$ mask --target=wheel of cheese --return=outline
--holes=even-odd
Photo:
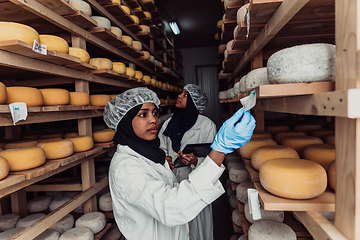
[[[93,29],[100,28],[104,28],[110,31],[111,31],[111,24],[110,20],[104,17],[98,16],[91,16],[92,19],[96,21],[98,26],[93,28]]]
[[[70,100],[69,105],[72,105],[85,106],[89,105],[90,101],[90,97],[88,93],[86,92],[70,92]]]
[[[288,225],[274,221],[267,220],[263,220],[255,223],[250,226],[248,232],[248,240],[277,240],[282,239],[291,240],[295,240],[297,239],[296,234],[293,229],[288,226]]]
[[[259,86],[264,85],[270,84],[268,80],[267,73],[267,68],[265,67],[261,68],[255,69],[248,73],[245,82],[245,87],[247,91],[250,91]]]
[[[115,134],[115,132],[111,129],[105,129],[105,130],[94,132],[93,135],[94,142],[101,143],[107,142],[111,142],[112,141]]]
[[[244,5],[238,9],[237,14],[237,21],[238,25],[242,26],[241,25],[241,22],[244,21],[246,22],[246,18],[247,10],[249,7],[250,3],[248,3]]]
[[[49,134],[43,134],[39,136],[39,139],[44,139],[59,138],[63,138],[63,133],[53,133]]]
[[[220,91],[219,94],[219,99],[222,100],[226,100],[227,98],[227,91]]]
[[[69,91],[68,91],[64,89],[49,88],[47,89],[40,89],[41,93],[42,91],[44,101],[43,105],[47,106],[64,105],[68,105],[70,101],[70,96]]]
[[[144,33],[150,33],[150,27],[146,25],[140,25],[141,29],[141,31],[139,32]]]
[[[286,146],[280,145],[271,145],[269,146],[263,146],[257,149],[252,153],[251,158],[251,163],[253,167],[257,170],[259,170],[262,164],[267,161],[272,159],[279,158],[299,158],[299,156],[297,152],[292,148]]]
[[[116,240],[120,239],[120,238],[122,235],[116,224],[114,224],[116,223],[112,224],[108,231],[105,233],[101,239],[102,240]]]
[[[245,181],[247,182],[243,182],[237,185],[236,190],[236,198],[243,204],[245,204],[248,200],[248,196],[247,191],[249,188],[254,189],[255,189],[254,184],[250,181]]]
[[[217,25],[216,23],[217,27],[217,28],[221,28],[223,24],[223,20],[221,20],[217,21]]]
[[[18,171],[25,170],[37,167],[45,163],[46,159],[46,156],[44,150],[39,147],[35,146],[33,147],[29,147],[19,148],[4,150],[0,152],[0,157],[2,157],[6,159],[9,164],[9,170],[12,171]]]
[[[44,211],[48,209],[49,207],[50,202],[51,204],[52,198],[49,196],[41,196],[32,199],[27,203],[27,207],[28,211],[32,213],[36,213]]]
[[[126,73],[125,74],[131,77],[134,77],[135,75],[135,70],[129,67],[126,68]]]
[[[336,177],[335,173],[336,169],[335,159],[334,161],[330,163],[328,168],[327,171],[329,184],[332,189],[336,191]]]
[[[126,44],[130,46],[132,46],[133,42],[132,38],[128,36],[123,35],[122,38],[123,42],[124,40]]]
[[[81,0],[69,0],[69,5],[70,5],[76,9],[81,11],[85,13],[87,16],[91,16],[92,14],[91,6],[87,3]]]
[[[277,144],[274,140],[267,138],[252,138],[254,139],[250,139],[250,141],[243,146],[238,149],[237,150],[240,155],[244,158],[249,159],[251,159],[251,155],[254,151],[260,147],[264,146],[273,145],[277,145]]]
[[[15,228],[17,223],[20,219],[20,215],[13,213],[9,214],[7,214],[0,216],[0,232],[3,232],[8,230],[11,229]]]
[[[119,0],[113,0],[110,2],[114,3],[118,3],[116,4],[121,5],[121,1]]]
[[[85,227],[76,227],[71,229],[70,229],[65,232],[60,236],[59,240],[94,240],[94,233],[89,228]]]
[[[13,228],[8,230],[7,230],[1,233],[0,234],[0,240],[6,240],[10,239],[10,238],[18,233],[24,229],[25,228]]]
[[[276,133],[275,138],[274,138],[277,143],[280,144],[281,144],[282,140],[287,137],[292,136],[303,136],[307,135],[303,132],[295,131],[285,131],[287,132],[282,132]]]
[[[131,17],[135,24],[139,24],[139,18],[138,17],[134,15],[130,15],[130,17]]]
[[[6,86],[2,83],[0,81],[0,105],[5,104],[7,100],[7,95]],[[1,27],[1,23],[0,21],[0,25]]]
[[[150,83],[155,86],[156,84],[156,79],[151,79],[151,82]]]
[[[143,11],[144,15],[145,13],[146,18],[147,18],[151,19],[152,17],[151,13],[147,11]]]
[[[217,40],[215,41],[220,40],[219,32],[218,34],[217,32],[214,36],[214,39]]]
[[[99,208],[103,211],[112,211],[112,201],[111,196],[109,191],[108,193],[107,193],[103,195],[99,198]]]
[[[253,132],[252,138],[267,138],[272,139],[272,135],[268,132],[254,131],[256,132]]]
[[[254,220],[252,216],[249,211],[249,204],[250,203],[246,202],[244,208],[244,213],[247,220],[252,224],[258,221],[269,220],[273,221],[280,222],[280,223],[284,221],[284,211],[272,211],[264,210],[263,205],[260,205],[261,220]]]
[[[144,56],[139,57],[139,59],[149,59],[150,57],[150,53],[147,51],[142,51],[143,55]]]
[[[112,70],[113,66],[112,61],[108,59],[104,58],[91,58],[89,62],[92,65],[96,66],[98,70],[99,69],[105,69]]]
[[[50,227],[49,228],[49,229],[53,229],[57,231],[61,234],[74,227],[74,217],[70,214],[68,214],[65,216],[57,222]]]
[[[20,219],[17,223],[16,226],[16,228],[24,228],[28,227],[35,222],[40,219],[47,215],[43,213],[35,213],[37,214],[32,214]]]
[[[141,80],[143,77],[143,73],[140,71],[135,71],[135,78]]]
[[[69,46],[65,39],[62,38],[57,36],[51,35],[39,35],[40,41],[40,43],[47,46],[47,50],[54,50],[65,53],[67,54],[69,51]]]
[[[25,102],[28,107],[35,107],[42,106],[43,104],[43,97],[41,91],[38,89],[30,87],[8,87],[6,88],[7,92],[7,102],[6,104],[8,105],[15,102]]]
[[[328,135],[325,139],[325,143],[331,144],[335,144],[335,134],[332,134]]]
[[[240,82],[239,81],[235,83],[233,87],[235,95],[237,95],[241,93],[240,91],[239,84],[240,86]]]
[[[294,126],[294,130],[297,131],[305,132],[305,133],[309,135],[313,133],[313,132],[317,130],[322,129],[321,125],[317,124],[301,124],[303,125],[298,125]]]
[[[277,133],[281,132],[285,132],[290,131],[290,130],[289,126],[285,125],[275,125],[273,126],[267,126],[265,127],[265,131],[270,133],[273,135],[271,136],[276,136]]]
[[[327,177],[326,172],[323,167],[319,164],[309,160],[282,158],[280,159],[273,159],[266,162],[260,167],[259,176],[261,184],[266,190],[275,195],[286,198],[295,199],[308,199],[316,197],[322,194],[325,190],[327,186]]]
[[[233,168],[238,169],[243,169],[245,168],[245,164],[244,163],[241,159],[242,158],[235,158],[231,160],[228,160],[226,163],[226,168],[229,170]]]
[[[334,134],[335,134],[335,131],[331,129],[320,129],[315,131],[310,135],[317,137],[318,137],[324,141],[326,141],[327,136]]]
[[[152,63],[153,62],[155,61],[155,57],[152,55],[150,55],[149,59]]]
[[[5,34],[0,34],[0,41],[13,40],[20,40],[27,43],[32,44],[33,44],[35,39],[38,42],[40,42],[39,36],[38,32],[34,29],[26,25],[21,24],[13,22],[0,22],[0,32],[3,33],[7,33]]]
[[[139,51],[143,50],[142,49],[142,45],[141,42],[137,41],[133,41],[132,43],[132,47]]]
[[[10,166],[8,162],[5,158],[1,157],[0,158],[0,180],[4,179],[9,174]],[[4,150],[0,150],[1,153]]]
[[[11,149],[16,148],[29,147],[36,146],[38,142],[39,141],[33,140],[23,140],[21,141],[17,141],[8,143],[2,147],[4,148],[2,149]]]
[[[90,105],[93,106],[105,106],[107,102],[111,101],[111,99],[110,95],[104,94],[98,94],[94,95],[90,95]]]
[[[74,145],[72,141],[65,139],[62,140],[50,141],[38,143],[37,146],[42,148],[45,152],[47,160],[48,159],[56,159],[68,157],[74,153]]]
[[[131,14],[130,10],[127,6],[123,5],[120,6],[123,11],[129,15]]]
[[[67,196],[63,196],[61,197],[60,197],[53,199],[49,205],[49,210],[52,211],[53,211],[64,204],[72,199],[72,198]]]
[[[240,166],[239,164],[237,167],[233,167],[229,169],[229,178],[232,182],[237,183],[239,183],[249,181],[249,175],[244,165]]]
[[[305,159],[313,161],[319,164],[324,167],[325,170],[327,170],[329,166],[330,163],[335,160],[335,145],[331,144],[313,144],[315,145],[310,145],[305,148],[302,153],[302,157]]]
[[[237,226],[242,227],[241,218],[240,220],[239,211],[240,210],[236,209],[232,211],[232,219],[233,223]]]
[[[151,77],[147,75],[144,75],[143,78],[144,82],[149,84],[151,81]]]
[[[95,234],[99,232],[105,227],[106,223],[106,218],[104,214],[100,212],[91,212],[86,214],[85,214],[76,220],[75,225],[75,227],[86,227],[92,230],[93,233]]]
[[[78,136],[80,137],[73,138],[69,138],[74,144],[74,152],[80,152],[87,151],[93,148],[94,146],[94,142],[92,137],[88,136]]]
[[[81,62],[89,63],[90,59],[90,55],[89,54],[86,50],[80,48],[70,47],[69,48],[69,55],[70,55],[80,58]]]
[[[46,229],[46,230],[35,238],[33,239],[36,240],[58,240],[60,235],[61,234],[57,231],[52,229]]]
[[[230,40],[226,45],[226,49],[228,52],[231,51],[233,46],[234,40]]]
[[[226,155],[225,154],[224,164],[226,167],[229,162],[234,162],[232,161],[243,163],[241,158],[237,152],[232,152],[234,153],[230,153]]]
[[[113,62],[113,68],[112,70],[119,73],[124,74],[126,73],[126,67],[124,63],[120,62]]]
[[[123,37],[122,36],[122,31],[119,27],[111,26],[111,32],[117,36],[119,38]]]
[[[231,208],[236,209],[238,209],[237,200],[235,193],[233,196],[232,194],[229,198],[229,203],[231,207]]]
[[[306,44],[283,49],[271,55],[267,62],[269,82],[281,84],[284,83],[311,82],[326,81],[335,80],[335,45],[320,43],[314,44]]]
[[[300,156],[302,156],[302,152],[307,146],[315,144],[323,144],[323,142],[320,138],[306,135],[307,136],[290,136],[283,139],[281,143],[282,145],[290,147],[296,150]]]
[[[240,93],[246,93],[247,91],[245,86],[246,80],[247,75],[245,75],[242,77],[241,78],[239,82],[239,89]]]

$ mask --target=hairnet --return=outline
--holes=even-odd
[[[155,92],[145,87],[140,87],[136,88],[129,89],[122,93],[118,95],[113,99],[106,104],[103,115],[104,122],[106,123],[108,127],[117,132],[117,126],[126,113],[131,109],[136,106],[141,105],[146,102],[150,102],[154,103],[157,108],[159,108],[160,102]]]
[[[208,100],[206,94],[202,91],[198,85],[192,84],[188,84],[184,86],[184,89],[186,89],[190,95],[196,107],[196,109],[200,112],[202,112],[206,110]]]

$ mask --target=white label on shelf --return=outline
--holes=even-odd
[[[246,10],[247,25],[247,32],[246,37],[248,40],[250,28],[250,13],[248,7]]]
[[[38,53],[45,55],[47,55],[47,46],[40,43],[35,40],[34,41],[32,50]]]
[[[247,190],[248,196],[249,211],[253,218],[253,220],[257,220],[261,219],[260,204],[258,196],[258,192],[256,189],[252,189],[250,188]]]
[[[251,91],[249,95],[245,97],[240,99],[240,101],[244,108],[244,112],[249,110],[253,108],[255,106],[256,102],[256,93],[254,89],[253,91]]]
[[[27,107],[26,103],[22,102],[17,102],[9,104],[10,111],[12,116],[14,126],[18,121],[22,120],[26,120],[28,114],[27,113]]]

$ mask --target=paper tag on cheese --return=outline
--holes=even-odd
[[[246,10],[247,27],[247,32],[246,37],[248,40],[250,28],[250,13],[248,7]]]
[[[14,126],[18,121],[22,120],[26,120],[28,114],[27,113],[27,107],[26,103],[22,102],[17,102],[9,104],[10,111],[12,116]]]
[[[261,219],[260,204],[258,197],[258,192],[256,189],[252,189],[250,187],[247,191],[248,197],[249,211],[253,218],[253,220],[257,220]]]
[[[47,55],[47,46],[40,43],[35,40],[34,41],[32,50],[38,53],[45,55]]]
[[[240,101],[242,105],[244,108],[244,112],[245,112],[251,109],[255,106],[256,102],[256,93],[254,89],[253,91],[251,91],[249,95],[245,97],[240,99]]]

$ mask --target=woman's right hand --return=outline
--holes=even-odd
[[[167,162],[168,162],[170,169],[173,170],[174,168],[174,163],[172,161],[172,157],[171,156],[167,156],[165,157]]]

